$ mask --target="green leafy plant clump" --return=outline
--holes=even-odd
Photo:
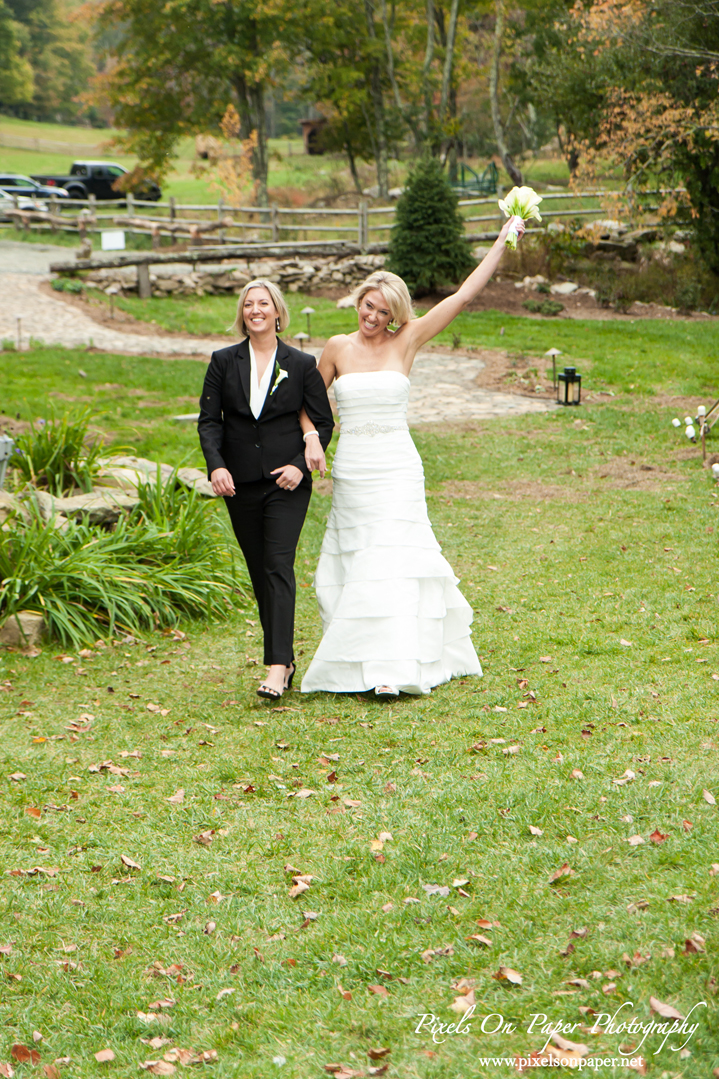
[[[523,302],[522,306],[531,313],[538,313],[547,316],[553,316],[557,315],[564,310],[564,305],[560,302],[548,299],[541,301],[530,299]]]
[[[53,415],[49,420],[38,420],[31,424],[31,429],[16,437],[16,452],[11,459],[11,466],[19,472],[24,482],[58,497],[70,494],[78,487],[84,493],[92,490],[94,481],[100,470],[100,460],[105,443],[100,437],[93,441],[88,435],[88,427],[93,411],[88,408],[74,415],[66,414],[59,418]]]
[[[74,278],[67,278],[61,277],[51,281],[51,286],[54,291],[63,292],[74,294],[80,294],[84,291],[82,282]]]
[[[423,158],[411,172],[404,191],[397,204],[395,223],[391,235],[387,269],[403,277],[412,295],[419,296],[429,293],[442,284],[459,282],[477,266],[464,232],[464,223],[458,209],[457,199],[439,162],[432,158]]]
[[[77,646],[120,631],[135,633],[177,625],[181,617],[225,617],[237,599],[246,594],[224,517],[205,504],[196,492],[177,487],[172,477],[166,489],[148,484],[140,487],[140,503],[129,515],[120,518],[113,532],[85,523],[69,522],[62,530],[42,520],[37,506],[30,500],[26,517],[15,516],[11,527],[0,535],[0,625],[20,611],[33,611],[44,614],[49,633],[66,645]]]

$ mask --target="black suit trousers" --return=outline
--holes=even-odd
[[[311,479],[305,478],[294,491],[279,488],[274,478],[236,484],[236,494],[225,499],[235,535],[245,558],[258,605],[264,636],[264,663],[290,665],[294,659],[293,640],[296,589],[294,567],[296,548],[307,511],[312,491]]]

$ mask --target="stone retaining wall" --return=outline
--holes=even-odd
[[[358,255],[341,259],[325,258],[296,258],[280,260],[265,259],[256,261],[236,260],[194,268],[189,263],[151,266],[150,280],[153,293],[158,296],[171,295],[238,294],[246,283],[255,278],[266,278],[276,283],[285,291],[294,292],[325,287],[339,287],[349,290],[359,284],[371,273],[384,265],[385,255]],[[137,293],[137,269],[133,266],[89,271],[84,277],[86,283],[105,290],[117,285],[122,294]]]

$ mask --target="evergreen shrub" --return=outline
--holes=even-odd
[[[460,283],[476,266],[469,243],[465,237],[463,219],[458,208],[458,200],[438,160],[426,156],[420,160],[410,174],[404,192],[398,201],[394,226],[391,233],[388,264],[386,268],[402,277],[413,295],[418,296],[432,292],[439,284]]]

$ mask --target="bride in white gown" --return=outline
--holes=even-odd
[[[409,375],[417,350],[440,332],[484,287],[499,263],[511,220],[523,231],[518,219],[509,219],[488,255],[457,291],[420,318],[414,318],[408,290],[400,277],[381,270],[371,275],[355,292],[358,332],[329,339],[318,366],[328,388],[334,380],[341,428],[333,465],[333,500],[314,583],[323,625],[323,638],[302,682],[302,692],[361,692],[373,689],[378,697],[429,693],[431,688],[461,675],[481,675],[481,667],[470,636],[472,611],[433,533],[426,508],[423,466],[407,426]],[[309,468],[324,470],[324,458],[310,421],[301,413]]]

